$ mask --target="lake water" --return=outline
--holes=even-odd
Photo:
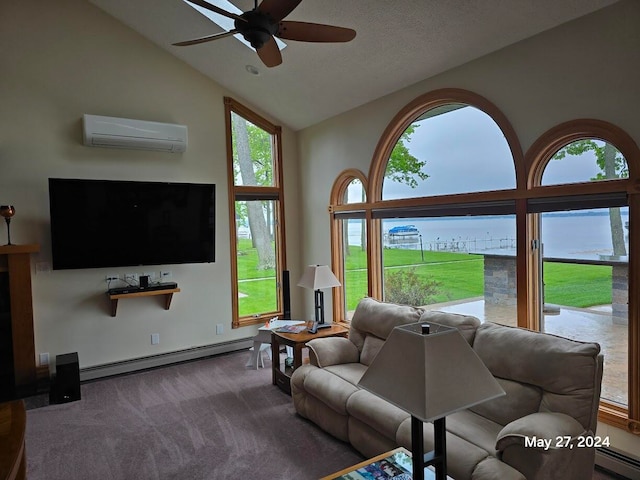
[[[392,246],[385,234],[385,245],[389,247],[420,249],[420,239],[424,250],[434,250],[476,252],[502,250],[506,253],[515,253],[515,216],[505,216],[427,218],[383,220],[383,231],[386,235],[390,229],[396,226],[407,225],[415,226],[421,237],[406,238],[412,242]],[[598,255],[612,255],[612,244],[608,210],[604,209],[587,214],[579,213],[554,213],[542,215],[542,239],[546,257],[591,258]],[[349,220],[349,244],[360,245],[361,224],[360,220]],[[624,226],[629,219],[626,207],[621,214],[628,254],[628,231]]]

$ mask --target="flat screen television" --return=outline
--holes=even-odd
[[[49,189],[53,269],[76,269],[213,262],[215,258],[214,230],[215,226],[215,184],[148,182],[49,178]]]

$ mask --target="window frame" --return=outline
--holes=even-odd
[[[339,213],[341,205],[347,207],[351,213],[350,218],[364,218],[367,225],[366,212],[358,210],[358,206],[366,206],[368,198],[367,194],[368,186],[365,174],[356,169],[347,169],[339,174],[332,188],[330,196],[330,214],[336,214],[337,221],[330,221],[330,235],[333,240],[331,254],[332,270],[342,285],[345,286],[345,260],[343,255],[344,247],[344,232],[342,218]],[[346,319],[346,298],[345,287],[332,289],[333,319]],[[344,199],[348,188],[355,179],[361,182],[365,198],[365,203],[345,203]],[[371,283],[369,261],[369,255],[367,254],[368,295],[371,296]],[[367,243],[370,240],[366,231]]]
[[[626,195],[630,219],[637,218],[640,213],[640,192],[637,186],[640,181],[640,149],[629,135],[618,127],[608,122],[594,119],[579,119],[565,122],[550,129],[541,135],[526,153],[527,164],[530,165],[527,177],[527,199],[543,203],[552,203],[563,197],[568,198],[585,199]],[[640,223],[630,222],[629,234],[628,323],[629,354],[628,373],[628,403],[627,407],[601,399],[598,418],[602,422],[635,434],[640,434],[640,299],[638,294],[640,286],[640,250],[636,245],[640,235]],[[629,172],[628,178],[608,180],[604,182],[582,182],[554,185],[541,185],[544,170],[556,152],[565,146],[576,141],[590,138],[605,141],[616,147],[625,158]],[[529,271],[527,284],[533,295],[539,295],[533,275],[534,271]],[[528,322],[532,328],[539,330],[539,312],[533,312]]]
[[[389,123],[380,138],[373,156],[367,179],[366,204],[342,204],[340,187],[348,183],[341,173],[333,187],[340,195],[332,193],[330,211],[332,230],[332,257],[335,271],[340,271],[343,264],[341,228],[336,225],[346,216],[355,212],[367,219],[367,255],[369,267],[369,295],[382,300],[382,263],[381,218],[392,216],[394,212],[430,211],[437,215],[450,209],[486,204],[514,203],[516,219],[517,326],[540,331],[539,291],[537,279],[540,273],[533,252],[532,239],[539,239],[538,214],[530,210],[531,204],[567,201],[582,203],[598,202],[626,194],[630,220],[640,217],[640,150],[632,138],[620,128],[605,121],[590,119],[573,120],[554,127],[541,135],[524,155],[515,131],[501,111],[487,100],[475,93],[459,89],[439,89],[416,98],[399,111]],[[516,189],[382,201],[382,189],[387,162],[394,146],[408,126],[426,111],[448,103],[463,103],[476,107],[492,117],[504,134],[512,153],[516,177]],[[640,435],[640,221],[629,223],[629,283],[628,287],[629,355],[628,407],[601,400],[599,410],[599,421]],[[598,139],[613,144],[627,160],[629,178],[609,180],[605,182],[586,182],[544,186],[540,184],[545,166],[559,149],[568,144],[586,138]],[[345,318],[342,293],[334,289],[334,318]]]
[[[284,307],[282,285],[282,273],[286,268],[286,252],[284,214],[284,198],[282,160],[282,128],[272,123],[265,118],[230,97],[224,97],[227,159],[227,167],[231,269],[232,311],[232,328],[236,328],[264,323],[275,316],[283,317]],[[275,221],[277,227],[275,231],[276,275],[276,291],[277,306],[276,310],[242,317],[239,314],[239,290],[238,283],[236,219],[235,205],[237,201],[250,201],[252,200],[274,200],[276,207],[274,213]],[[273,172],[273,186],[263,186],[235,185],[234,171],[232,113],[240,116],[270,134],[272,138]]]

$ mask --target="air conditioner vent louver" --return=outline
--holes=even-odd
[[[88,146],[129,149],[159,151],[175,153],[185,152],[187,145],[187,127],[183,125],[137,120],[84,114],[83,119],[83,136],[84,144]]]

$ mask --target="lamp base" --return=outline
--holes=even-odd
[[[446,430],[444,417],[433,421],[434,431],[434,450],[428,453],[424,454],[424,443],[422,425],[422,421],[412,415],[411,420],[412,449],[413,465],[413,480],[424,480],[424,470],[426,466],[433,465],[435,469],[435,480],[446,480],[446,472],[447,468],[446,459]]]
[[[323,323],[321,324],[317,322],[313,322],[312,326],[308,328],[308,332],[313,334],[317,333],[318,329],[327,328],[331,327],[331,324],[325,324]]]

